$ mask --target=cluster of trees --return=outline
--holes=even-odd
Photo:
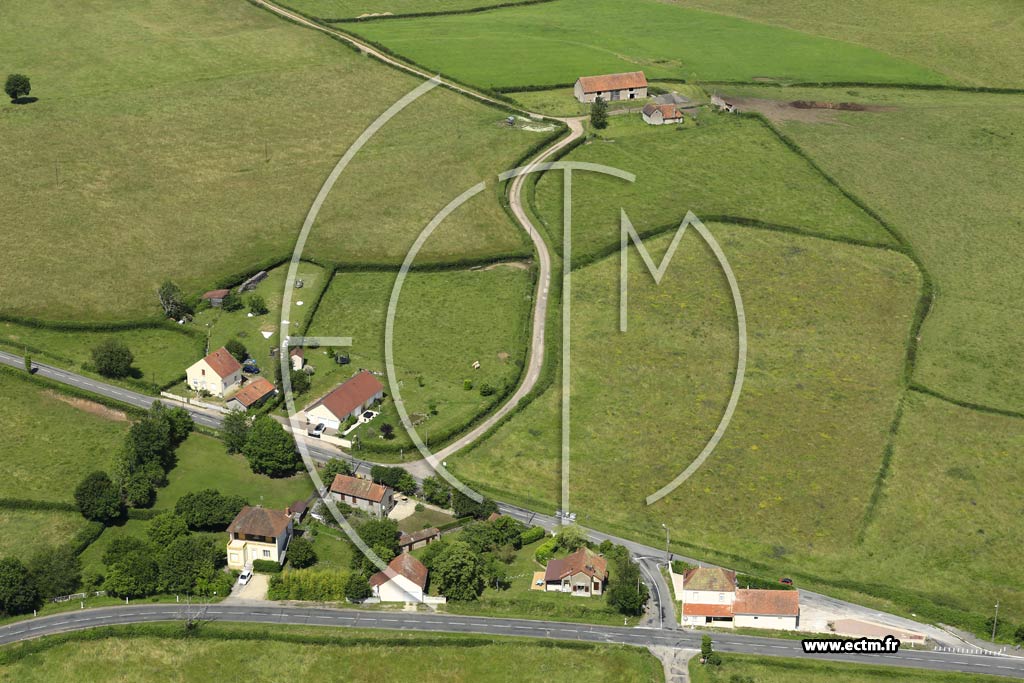
[[[335,458],[326,463],[320,472],[322,481],[329,488],[335,477],[339,474],[352,477],[353,469],[350,463],[346,460]]]
[[[145,539],[132,536],[114,539],[105,551],[102,560],[108,571],[102,585],[108,593],[122,597],[141,597],[158,593],[195,593],[203,595],[225,594],[231,590],[233,579],[231,575],[219,570],[226,562],[226,549],[219,539],[191,532],[187,520],[176,511],[163,513],[152,520]]]
[[[268,415],[260,415],[252,418],[242,411],[232,411],[225,415],[222,425],[222,438],[229,453],[240,453],[245,456],[253,472],[274,477],[284,477],[294,474],[300,463],[296,450],[294,440],[281,424]]]
[[[81,563],[73,549],[64,547],[41,548],[32,554],[25,563],[15,558],[0,559],[0,616],[10,616],[27,613],[41,606],[46,598],[71,594],[76,590],[81,580]]]
[[[125,343],[115,338],[107,338],[91,350],[93,365],[97,372],[105,377],[118,379],[130,376],[133,372],[132,365],[135,357]]]
[[[130,427],[122,447],[115,458],[112,477],[101,471],[95,471],[87,475],[75,490],[74,497],[83,516],[90,520],[108,524],[122,515],[124,506],[139,508],[148,507],[155,501],[156,488],[166,485],[168,472],[176,463],[175,450],[187,437],[193,426],[192,417],[182,408],[169,408],[155,401],[149,412]]]
[[[604,541],[599,545],[599,550],[608,561],[610,580],[606,598],[609,604],[618,609],[620,613],[628,615],[640,615],[649,597],[649,591],[645,583],[641,579],[639,566],[630,558],[629,551],[623,546],[613,544],[609,541]]]
[[[412,476],[404,469],[400,467],[390,467],[379,465],[374,465],[371,469],[371,477],[374,482],[388,486],[407,495],[415,494],[418,488],[416,483]]]
[[[245,498],[235,495],[225,495],[214,489],[207,489],[202,491],[185,493],[176,503],[174,512],[176,516],[183,520],[188,529],[199,531],[223,531],[247,503]]]
[[[471,517],[478,519],[485,519],[497,510],[497,505],[493,500],[486,498],[479,502],[454,489],[440,477],[432,476],[424,479],[422,489],[423,498],[430,503],[445,508],[451,508],[458,518]]]

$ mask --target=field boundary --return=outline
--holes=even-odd
[[[970,402],[955,398],[929,388],[915,381],[908,389],[913,392],[928,396],[956,406],[964,409],[1011,418],[1024,419],[1024,412],[1015,411],[1007,409],[998,408]]]
[[[824,81],[817,82],[813,81],[799,82],[753,81],[702,80],[698,83],[702,85],[725,86],[748,86],[784,88],[847,88],[852,87],[882,89],[895,89],[956,92],[1019,95],[1024,93],[1024,88],[973,86],[951,84],[891,83],[847,81],[828,82]],[[656,78],[661,82],[686,83],[685,79],[663,78]]]
[[[379,20],[402,19],[482,13],[486,11],[549,3],[557,0],[520,0],[518,1],[504,2],[489,6],[481,6],[457,10],[444,10],[436,12],[418,12],[398,14],[375,15],[359,17],[333,18],[316,17],[300,12],[294,8],[283,4],[281,6],[309,17],[319,22],[332,24],[341,23],[361,23]]]

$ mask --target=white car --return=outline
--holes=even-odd
[[[238,578],[238,583],[241,585],[246,585],[251,581],[253,574],[251,569],[246,568],[241,573]]]

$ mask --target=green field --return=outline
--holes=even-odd
[[[1,312],[55,320],[123,320],[158,314],[154,291],[168,277],[194,295],[213,287],[218,280],[288,255],[314,196],[346,148],[381,113],[419,81],[361,56],[336,41],[287,23],[245,2],[147,0],[129,5],[111,0],[87,0],[70,13],[56,0],[8,6],[0,31],[0,60],[11,70],[30,74],[38,101],[27,106],[2,104],[1,210],[17,227],[0,233]],[[546,133],[500,127],[505,114],[442,89],[425,96],[392,121],[351,166],[322,213],[308,250],[323,259],[398,262],[423,225],[455,194],[505,168]],[[424,260],[442,261],[527,253],[524,239],[499,207],[495,190],[475,199],[446,224],[451,239],[435,241],[423,254]],[[385,187],[401,188],[401,202],[386,200]]]
[[[626,4],[612,0],[561,0],[557,2],[467,15],[372,21],[349,25],[345,28],[420,64],[481,87],[513,89],[517,87],[572,84],[578,76],[643,69],[649,78],[684,78],[691,81],[767,79],[834,82],[902,82],[939,83],[946,80],[935,72],[869,48],[717,14],[671,6],[652,0],[634,0]]]
[[[111,670],[116,670],[121,680],[142,683],[153,681],[236,680],[273,683],[284,680],[341,680],[371,683],[383,680],[401,682],[546,682],[556,677],[562,680],[604,683],[662,682],[662,665],[644,649],[613,645],[560,646],[524,639],[463,635],[453,636],[362,630],[297,627],[253,628],[230,624],[208,623],[197,637],[185,639],[169,625],[147,625],[125,629],[111,629],[107,638],[65,636],[0,651],[3,679],[30,682],[69,678],[85,683],[110,680]]]
[[[1019,359],[1024,350],[1019,330],[1019,302],[1024,296],[1024,280],[1020,277],[1024,246],[1019,237],[1024,211],[1024,135],[1024,96],[893,91],[808,90],[748,88],[740,92],[762,97],[862,102],[887,106],[892,110],[870,114],[838,113],[832,125],[791,121],[777,124],[824,168],[901,232],[935,281],[935,301],[922,330],[915,380],[934,390],[959,400],[1024,412],[1024,387],[1019,380]]]
[[[821,662],[804,659],[792,659],[728,654],[724,656],[724,663],[719,667],[701,666],[698,658],[692,659],[689,666],[690,680],[694,683],[733,683],[737,681],[750,681],[758,683],[843,683],[882,683],[896,681],[903,683],[978,683],[1003,681],[1002,677],[879,666],[870,666],[837,662]]]
[[[759,121],[702,112],[701,125],[678,130],[673,126],[649,126],[637,115],[615,117],[597,139],[574,150],[565,159],[570,161],[600,163],[637,174],[635,183],[594,173],[578,172],[573,175],[573,263],[590,259],[620,244],[620,209],[624,209],[639,234],[665,228],[675,229],[689,210],[705,220],[718,216],[751,219],[814,235],[884,245],[895,244],[882,226],[833,187],[804,160],[787,148]],[[555,172],[542,175],[536,185],[535,202],[540,220],[556,250],[561,252],[563,173]]]
[[[77,512],[14,510],[4,508],[0,510],[0,527],[4,532],[0,541],[0,558],[6,559],[13,556],[25,562],[35,552],[60,546],[70,542],[76,534],[87,526],[88,522]]]
[[[283,5],[308,15],[327,20],[332,19],[348,19],[373,14],[390,14],[397,15],[460,11],[506,3],[514,0],[332,0],[287,0]]]
[[[72,502],[74,486],[89,472],[108,467],[126,432],[127,424],[98,404],[67,397],[5,372],[0,372],[0,422],[3,426],[3,445],[0,449],[0,465],[4,473],[0,486],[0,498],[7,498]]]
[[[825,564],[843,575],[832,559],[849,551],[868,505],[899,397],[905,346],[920,282],[911,261],[893,252],[719,224],[709,224],[737,276],[745,304],[749,343],[745,388],[726,436],[702,469],[666,499],[647,507],[643,499],[684,469],[714,432],[731,389],[736,355],[735,319],[727,288],[711,256],[692,233],[684,237],[660,287],[655,286],[635,253],[630,259],[629,332],[618,334],[617,256],[575,271],[573,285],[573,432],[570,480],[572,505],[582,523],[663,544],[660,524],[669,523],[676,548],[706,557],[711,548],[722,558],[762,563],[772,571],[813,570]],[[497,496],[557,508],[559,480],[559,392],[556,384],[479,446],[449,459],[449,469]],[[656,261],[667,247],[667,236],[648,243]],[[875,577],[884,576],[884,558],[876,558]]]
[[[500,387],[517,382],[526,349],[526,331],[532,298],[532,274],[522,262],[483,269],[410,273],[403,286],[395,321],[395,370],[405,407],[423,439],[451,433],[491,407],[501,396]],[[338,366],[312,349],[306,357],[318,367],[308,401],[325,393],[361,367],[384,373],[384,331],[387,308],[395,278],[394,272],[342,272],[335,276],[316,313],[310,335],[353,336],[349,366]],[[395,426],[398,437],[384,445],[391,450],[410,449],[411,441],[404,435],[393,401],[386,400],[382,415],[358,430],[363,442],[373,439],[380,422],[386,421]],[[500,391],[483,397],[478,390],[486,382]],[[475,386],[467,391],[462,384],[468,378]],[[437,415],[430,415],[430,402],[436,403]],[[481,362],[478,371],[471,368],[474,361]]]
[[[35,361],[66,368],[98,378],[105,382],[138,388],[138,380],[150,385],[164,386],[185,374],[185,369],[202,355],[203,341],[201,337],[194,337],[176,330],[160,328],[140,328],[107,332],[67,331],[23,325],[10,322],[0,322],[0,347],[20,355],[31,354]],[[136,377],[126,380],[114,380],[102,377],[93,370],[91,352],[102,341],[113,336],[127,345],[134,355],[133,368],[137,370]]]
[[[1024,87],[1024,23],[1021,19],[1021,6],[1014,0],[971,0],[967,2],[932,2],[924,0],[853,0],[839,3],[823,0],[664,0],[670,4],[706,10],[806,32],[812,34],[865,46],[928,68],[956,82],[977,86]]]

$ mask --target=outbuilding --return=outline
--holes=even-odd
[[[428,573],[427,567],[410,553],[401,553],[388,564],[387,570],[376,573],[369,580],[374,596],[379,598],[383,602],[422,602],[427,581]]]
[[[660,125],[680,123],[684,120],[684,115],[675,104],[655,104],[651,103],[644,106],[642,110],[642,117],[645,122],[651,125]]]
[[[648,83],[643,71],[579,77],[574,86],[574,95],[579,102],[586,103],[592,103],[599,97],[608,102],[642,99],[647,97]]]
[[[251,408],[258,407],[271,397],[277,393],[275,386],[263,377],[256,377],[234,395],[226,404],[229,409],[236,410],[246,411]]]
[[[221,307],[223,303],[224,298],[230,294],[230,289],[218,289],[216,290],[212,290],[204,293],[201,298],[204,301],[209,301],[212,307]]]

